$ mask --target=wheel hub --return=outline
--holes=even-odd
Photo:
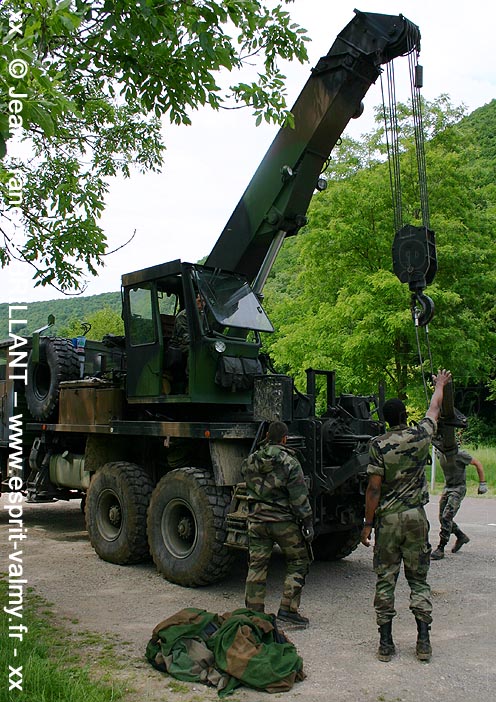
[[[119,505],[113,505],[109,510],[109,522],[114,526],[119,526],[121,522],[121,511]]]
[[[198,536],[198,526],[194,512],[189,502],[181,498],[174,498],[167,503],[163,512],[161,520],[161,532],[164,544],[167,550],[173,557],[181,559],[188,558],[193,552],[197,542]]]
[[[180,537],[184,539],[190,539],[193,533],[193,525],[190,519],[184,517],[179,520],[177,528],[178,533]]]

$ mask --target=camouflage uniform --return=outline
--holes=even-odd
[[[432,608],[430,588],[426,580],[430,562],[431,547],[428,539],[429,525],[424,508],[429,499],[424,467],[428,461],[432,437],[436,431],[436,423],[426,416],[418,425],[393,427],[387,433],[373,439],[370,444],[368,473],[382,476],[380,503],[375,514],[374,569],[377,575],[376,591],[374,603],[378,625],[387,624],[396,614],[394,607],[394,592],[402,561],[410,590],[410,608],[417,619],[430,624]]]
[[[454,518],[459,509],[466,494],[466,467],[470,464],[473,459],[469,453],[464,450],[458,450],[457,455],[445,457],[441,452],[436,452],[445,477],[445,486],[441,495],[439,505],[440,537],[440,545],[444,547],[449,541],[451,534],[455,534],[458,537],[463,534],[458,525],[454,522]]]
[[[293,612],[297,611],[310,562],[308,548],[302,536],[299,522],[312,518],[312,512],[301,466],[292,450],[278,444],[266,444],[249,456],[242,467],[247,486],[250,511],[248,519],[249,553],[249,568],[246,581],[245,602],[248,609],[264,612],[267,572],[274,543],[278,544],[286,558],[286,574],[280,608]]]
[[[185,308],[179,312],[175,318],[173,333],[170,342],[170,346],[178,348],[185,353],[189,350],[190,337],[188,323]]]

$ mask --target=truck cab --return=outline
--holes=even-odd
[[[128,401],[132,403],[189,403],[250,405],[254,377],[262,373],[262,365],[258,357],[261,345],[260,332],[273,332],[273,327],[251,287],[242,275],[177,260],[124,275],[122,279],[123,304],[128,372],[126,390]],[[174,330],[179,313],[185,316],[186,323],[183,338],[179,340]]]

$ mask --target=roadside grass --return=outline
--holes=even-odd
[[[484,446],[480,445],[476,447],[467,444],[462,447],[482,463],[488,488],[486,495],[478,497],[488,497],[496,495],[496,447],[492,446]],[[474,466],[468,466],[466,471],[467,479],[467,496],[476,496],[479,483],[478,479],[477,472]],[[436,494],[441,492],[444,486],[444,480],[442,470],[436,458],[435,475],[435,486],[431,493]],[[427,466],[427,480],[430,487],[431,475],[431,467]]]
[[[66,618],[66,623],[59,624],[52,604],[35,594],[31,587],[25,594],[21,619],[10,624],[23,623],[28,629],[21,644],[9,637],[9,615],[2,610],[8,601],[8,584],[6,575],[0,572],[0,702],[144,702],[200,702],[216,696],[212,688],[199,689],[196,685],[182,682],[154,670],[143,657],[138,657],[130,651],[132,644],[111,635],[105,635],[77,628],[82,623],[76,618]],[[14,669],[22,669],[22,690],[14,688],[9,692],[9,665]],[[11,674],[13,683],[19,681],[18,674]],[[230,702],[239,702],[238,698],[232,697]],[[13,654],[17,646],[17,655]]]
[[[8,584],[4,575],[0,575],[0,599],[2,611],[0,618],[0,702],[77,702],[116,702],[122,698],[125,691],[124,685],[113,680],[103,683],[92,680],[90,666],[72,640],[72,634],[53,623],[53,613],[50,605],[28,589],[23,604],[22,618],[10,624],[23,624],[28,628],[28,632],[24,634],[22,642],[9,637],[9,618],[3,609],[8,600]],[[11,674],[12,688],[9,692],[9,666],[22,671],[22,683],[18,674]],[[22,692],[15,684],[22,686]]]

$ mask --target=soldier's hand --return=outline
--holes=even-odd
[[[313,541],[314,537],[314,529],[312,525],[304,525],[302,528],[302,534],[305,541],[305,542],[310,543]]]
[[[444,387],[446,385],[452,380],[452,376],[449,370],[442,369],[438,371],[437,375],[433,375],[433,381],[434,385],[439,384]]]
[[[370,547],[371,543],[371,539],[370,539],[372,528],[371,526],[364,526],[361,533],[361,542],[364,546],[369,547]]]
[[[487,482],[483,481],[482,480],[479,484],[478,490],[478,494],[484,494],[488,492]]]

